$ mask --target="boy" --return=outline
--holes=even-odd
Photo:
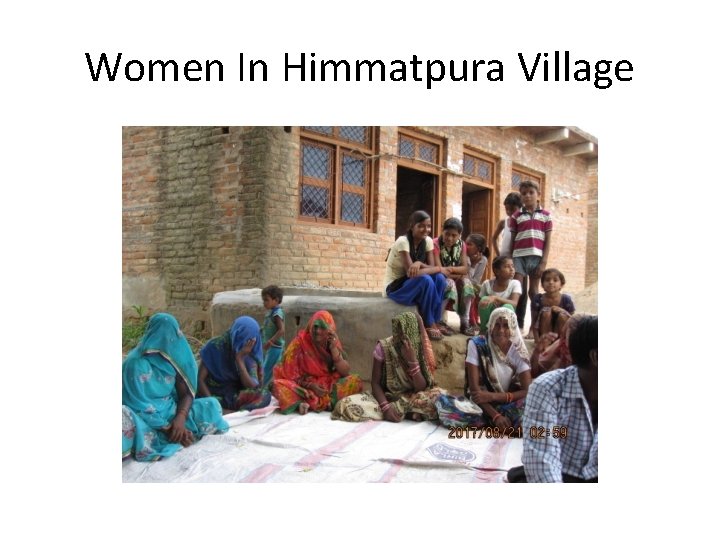
[[[504,205],[507,217],[499,221],[493,234],[492,239],[493,245],[495,249],[495,256],[505,256],[512,257],[512,252],[511,233],[507,225],[508,220],[514,213],[520,209],[522,205],[520,193],[516,192],[510,192],[506,197],[504,201]],[[502,243],[500,247],[498,245],[498,239],[502,233]]]
[[[262,328],[263,344],[263,351],[265,352],[264,367],[264,376],[263,380],[265,385],[269,385],[272,381],[274,367],[281,358],[283,353],[285,343],[284,336],[284,313],[280,305],[283,298],[283,290],[273,284],[262,289],[261,295],[264,306],[267,310]]]
[[[511,232],[511,244],[513,248],[512,256],[516,272],[514,278],[522,283],[526,275],[529,279],[529,287],[524,287],[517,307],[517,317],[519,326],[523,329],[528,295],[533,299],[538,291],[540,278],[547,264],[552,228],[552,221],[549,212],[541,208],[539,204],[539,184],[533,180],[526,180],[521,182],[519,187],[521,196],[522,208],[514,212],[508,220],[508,228]]]

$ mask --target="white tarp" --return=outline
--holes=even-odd
[[[503,481],[508,468],[521,464],[522,441],[517,439],[471,438],[448,438],[448,429],[431,422],[414,422],[406,420],[398,424],[379,421],[356,423],[330,420],[330,412],[282,415],[272,406],[252,413],[242,412],[224,416],[232,428],[226,434],[209,436],[169,457],[153,463],[142,463],[129,459],[123,462],[123,482],[496,482]]]

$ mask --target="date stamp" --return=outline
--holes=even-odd
[[[523,438],[523,426],[505,428],[486,426],[482,427],[470,426],[449,427],[448,439],[479,439],[483,438],[490,439],[496,439],[504,437],[515,438]],[[555,425],[550,428],[543,426],[532,426],[524,431],[533,439],[565,439],[568,435],[568,427]]]
[[[511,427],[505,428],[486,426],[482,427],[470,426],[459,426],[457,427],[451,427],[448,435],[448,439],[460,439],[464,438],[471,439],[479,439],[483,438],[490,439],[496,439],[504,437],[522,437],[522,427]]]

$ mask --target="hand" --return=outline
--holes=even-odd
[[[337,345],[338,339],[337,335],[333,332],[329,332],[328,335],[328,347],[331,353],[335,353],[339,352],[339,349]]]
[[[172,442],[177,443],[181,442],[185,435],[185,431],[188,431],[184,428],[186,419],[185,416],[181,414],[177,414],[173,419],[169,427],[167,428],[166,432],[168,439]]]
[[[264,343],[262,347],[264,352],[265,352],[269,349],[270,345],[270,341]]]
[[[496,426],[502,430],[505,430],[513,426],[509,419],[504,416],[499,416],[494,423],[495,425]]]
[[[534,277],[539,278],[541,278],[544,271],[546,267],[546,262],[541,261],[536,268],[534,272]]]
[[[447,277],[448,278],[452,277],[452,273],[449,267],[441,267],[441,273]]]
[[[496,395],[491,392],[487,392],[484,390],[476,390],[470,392],[470,398],[477,406],[481,403],[489,403],[493,400],[491,396]]]
[[[408,276],[411,277],[416,277],[418,274],[421,268],[421,264],[423,264],[418,261],[415,261],[415,262],[411,264],[408,270]]]
[[[566,313],[566,310],[565,310],[559,306],[552,306],[551,308],[551,312],[554,313]]]
[[[415,367],[418,363],[415,353],[409,340],[407,337],[403,336],[401,340],[401,362],[405,370],[408,371]]]
[[[194,436],[193,435],[191,431],[186,429],[180,441],[179,441],[182,446],[185,447],[189,446],[195,442]]]
[[[402,418],[401,414],[391,405],[383,414],[383,418],[388,421],[395,422],[401,422]]]
[[[307,388],[317,395],[319,397],[323,397],[327,395],[328,391],[323,388],[319,385],[313,383],[308,385],[307,384]]]
[[[250,338],[244,345],[241,349],[238,354],[243,357],[244,357],[250,354],[250,353],[253,349],[256,342],[256,338]]]
[[[544,351],[558,338],[558,334],[552,332],[548,332],[540,337],[540,338],[536,343],[536,350],[540,353]]]

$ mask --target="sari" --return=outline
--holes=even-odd
[[[335,324],[331,314],[326,311],[319,311],[311,317],[306,328],[300,331],[287,348],[282,359],[274,368],[274,380],[272,392],[279,402],[281,412],[287,414],[297,410],[301,402],[307,403],[311,411],[332,410],[340,399],[362,391],[362,381],[358,375],[353,374],[343,377],[335,370],[330,351],[326,348],[317,348],[312,336],[312,330],[315,326],[336,332]],[[311,384],[317,385],[327,392],[323,397],[304,387]],[[344,358],[345,356],[338,338],[336,344]]]
[[[488,336],[492,335],[495,326],[501,318],[507,320],[511,333],[511,346],[506,354],[494,343],[491,337],[477,336],[468,340],[468,349],[473,346],[477,352],[478,368],[480,375],[479,385],[482,390],[503,393],[508,392],[516,383],[517,365],[530,365],[529,357],[514,310],[502,307],[493,310],[488,323]],[[486,415],[480,406],[470,400],[469,381],[468,382],[469,371],[466,367],[465,397],[440,396],[436,403],[441,423],[447,427],[467,426],[483,427],[492,425],[491,419]],[[525,397],[508,403],[492,404],[496,410],[511,421],[514,427],[518,427],[521,423]],[[512,370],[512,378],[508,380],[500,375],[501,370],[506,372],[508,368]]]
[[[198,370],[194,355],[175,318],[168,314],[158,313],[150,318],[146,331],[138,345],[130,351],[122,365],[122,432],[123,458],[133,455],[137,461],[151,461],[172,455],[182,448],[181,444],[168,441],[165,431],[176,416],[178,395],[175,386],[179,378],[194,398],[196,391]],[[199,398],[193,400],[185,425],[197,440],[207,434],[226,432],[230,427],[223,418],[219,403],[214,398]]]
[[[223,334],[210,340],[200,351],[203,364],[209,373],[205,381],[212,395],[217,397],[225,409],[236,410],[251,410],[267,406],[271,399],[271,394],[264,383],[263,364],[262,338],[259,325],[252,317],[242,316],[235,320],[230,329]],[[256,339],[253,348],[243,361],[252,382],[258,385],[254,388],[244,388],[236,362],[236,355],[249,339]]]
[[[388,402],[403,417],[408,414],[417,415],[417,419],[428,420],[436,420],[438,416],[435,406],[436,399],[447,391],[435,386],[434,375],[436,364],[430,341],[420,318],[412,312],[405,312],[392,319],[393,336],[377,341],[383,356],[381,379],[380,383]],[[370,392],[347,397],[339,401],[333,411],[332,418],[348,421],[383,420],[383,415],[376,399]],[[418,361],[421,372],[427,383],[426,390],[415,392],[413,384],[402,365],[401,356],[401,338],[407,337]]]

